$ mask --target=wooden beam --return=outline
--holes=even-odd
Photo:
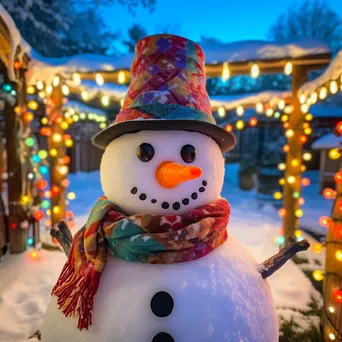
[[[301,110],[301,105],[297,96],[298,89],[307,81],[308,75],[308,71],[307,67],[297,65],[293,67],[292,86],[292,98],[291,103],[293,107],[293,111],[289,116],[289,127],[288,129],[293,131],[293,135],[288,138],[289,151],[286,155],[286,166],[283,205],[286,211],[283,220],[283,226],[284,234],[286,238],[294,236],[294,232],[298,227],[298,217],[294,214],[299,207],[298,202],[298,197],[294,196],[294,192],[300,194],[301,188],[301,177],[302,153],[303,147],[300,142],[299,137],[304,134],[303,125],[305,121],[303,112]]]

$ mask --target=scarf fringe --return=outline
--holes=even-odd
[[[52,291],[52,295],[57,297],[57,304],[66,317],[73,316],[78,316],[78,324],[77,326],[79,330],[86,329],[92,324],[92,318],[93,300],[98,288],[100,280],[100,273],[94,270],[90,270],[88,274],[84,274],[76,273],[69,259],[66,263],[58,280]]]

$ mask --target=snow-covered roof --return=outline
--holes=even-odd
[[[342,146],[342,136],[338,137],[333,133],[330,133],[323,136],[318,139],[312,144],[312,148],[316,150],[326,149],[330,149],[340,147]]]
[[[219,96],[213,96],[210,98],[212,107],[215,108],[223,106],[227,111],[228,110],[236,108],[239,106],[249,106],[254,105],[258,103],[275,102],[276,104],[282,99],[286,99],[291,97],[291,92],[283,91],[265,91],[257,93],[250,93],[238,95],[225,96],[227,95]]]
[[[8,74],[10,79],[14,81],[16,77],[14,73],[13,66],[15,55],[19,46],[20,48],[20,55],[17,56],[20,60],[24,54],[30,55],[31,49],[30,45],[24,40],[19,31],[13,19],[2,5],[0,2],[0,16],[2,20],[3,20],[9,31],[11,49],[9,61],[10,64],[8,70]],[[0,59],[6,64],[8,64],[2,51],[0,51]]]
[[[202,46],[204,50],[207,64],[224,63],[222,62],[237,63],[252,61],[283,59],[294,59],[304,57],[310,55],[315,55],[330,54],[330,49],[328,45],[318,40],[309,38],[291,42],[244,41],[229,43],[211,44],[213,45],[203,44]],[[60,73],[86,72],[107,71],[112,71],[122,69],[130,69],[134,57],[133,53],[124,56],[118,57],[90,54],[86,54],[60,58],[45,58],[34,52],[33,51],[28,76],[28,83],[34,83],[38,79],[43,81],[50,82],[55,74]]]
[[[319,118],[341,118],[342,116],[342,106],[334,106],[326,104],[315,104],[310,107],[310,112],[314,117]]]
[[[118,68],[119,63],[115,63],[118,59],[117,57],[93,54],[80,54],[69,57],[53,58],[40,56],[37,52],[33,51],[32,50],[30,66],[27,75],[27,80],[28,84],[33,84],[38,80],[45,82],[50,83],[55,75],[58,74],[81,72],[109,71],[113,71]]]
[[[306,83],[299,89],[298,93],[301,94],[309,95],[320,87],[321,87],[326,84],[332,80],[336,80],[340,78],[342,74],[342,49],[336,56],[322,75],[321,75],[317,78],[311,81]]]
[[[254,61],[278,59],[294,59],[304,57],[310,55],[316,55],[329,54],[331,51],[329,45],[328,45],[320,40],[312,38],[306,38],[297,40],[285,42],[274,42],[255,40],[242,41],[229,43],[205,44],[201,44],[202,47],[205,53],[206,63],[239,62]]]
[[[77,101],[73,100],[69,100],[64,106],[64,108],[68,109],[69,108],[73,108],[76,112],[80,112],[91,113],[99,115],[106,116],[107,114],[106,112],[97,108],[92,107],[84,104],[84,103]]]

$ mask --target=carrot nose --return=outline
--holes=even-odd
[[[202,173],[201,168],[194,166],[187,166],[181,165],[177,163],[166,161],[159,165],[156,171],[156,178],[160,185],[166,188],[173,188],[183,182],[195,179],[201,177]]]

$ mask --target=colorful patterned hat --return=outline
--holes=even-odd
[[[136,56],[132,65],[132,72],[133,78],[124,100],[123,106],[114,123],[96,135],[93,140],[94,144],[103,149],[113,140],[126,133],[132,133],[143,130],[184,130],[200,132],[213,138],[218,144],[222,151],[229,151],[235,144],[235,136],[217,125],[212,115],[210,101],[205,87],[206,83],[204,67],[204,53],[199,45],[183,37],[165,34],[147,36],[136,44]]]

